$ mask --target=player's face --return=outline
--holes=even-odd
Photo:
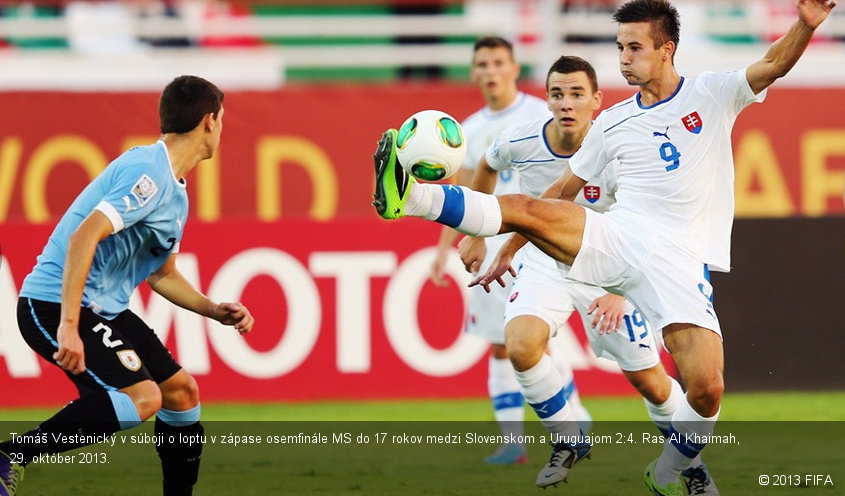
[[[583,132],[589,126],[594,112],[601,106],[601,91],[593,92],[589,78],[584,71],[570,73],[565,73],[552,72],[549,76],[547,86],[547,100],[549,107],[553,114],[554,121],[563,133],[571,133],[575,134]]]
[[[656,49],[651,31],[651,24],[646,22],[637,23],[620,23],[617,33],[617,47],[619,55],[620,70],[629,85],[635,85],[642,86],[660,76],[667,61],[671,64],[671,49],[669,41]]]
[[[504,47],[481,47],[474,53],[470,79],[479,86],[486,100],[500,99],[516,93],[516,83],[519,73],[519,68],[508,49]]]

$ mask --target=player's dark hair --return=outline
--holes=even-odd
[[[485,36],[476,40],[474,44],[473,53],[474,55],[480,48],[503,48],[507,49],[513,59],[513,45],[507,40],[503,38],[495,36]]]
[[[648,22],[651,26],[651,34],[654,40],[655,49],[672,40],[677,48],[680,34],[680,21],[678,11],[672,4],[665,0],[631,0],[618,8],[613,15],[613,21],[622,24],[627,23]]]
[[[162,133],[187,133],[194,129],[202,120],[205,115],[211,113],[215,119],[222,106],[224,96],[223,92],[212,83],[197,76],[184,75],[176,78],[166,86],[161,95],[159,103],[160,129]]]
[[[583,72],[587,75],[593,93],[598,92],[598,86],[596,73],[592,65],[582,58],[575,56],[562,56],[554,62],[547,73],[546,82],[546,89],[548,89],[549,78],[552,73],[568,74],[578,72]]]

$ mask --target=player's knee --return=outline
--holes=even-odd
[[[142,421],[144,421],[151,417],[162,408],[162,397],[161,392],[155,383],[151,381],[144,381],[127,388],[124,392],[130,396],[135,406]]]
[[[724,383],[721,375],[707,380],[699,380],[688,383],[687,398],[690,404],[696,412],[705,417],[710,417],[716,414],[719,409],[722,395],[724,391]]]
[[[167,387],[162,389],[162,406],[170,410],[181,411],[187,410],[192,408],[199,404],[199,388],[197,382],[190,374],[185,373],[179,375],[177,380],[170,380],[166,381]]]
[[[624,373],[630,382],[637,390],[643,398],[655,405],[659,405],[665,403],[671,395],[672,391],[672,383],[660,364],[649,369],[633,372],[625,371]]]
[[[659,405],[663,403],[669,398],[665,391],[665,388],[661,385],[653,381],[644,381],[634,385],[643,398],[656,405]]]
[[[545,346],[545,341],[537,337],[536,333],[528,332],[523,328],[509,323],[506,327],[505,342],[508,356],[516,370],[523,371],[528,369],[535,365],[542,357]]]
[[[508,352],[508,356],[515,370],[520,371],[524,371],[530,368],[534,365],[532,358],[531,350],[523,346],[514,344],[513,346],[509,345],[507,346]]]

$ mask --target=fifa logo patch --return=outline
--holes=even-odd
[[[131,189],[131,193],[141,207],[143,207],[157,192],[157,186],[153,180],[147,175],[143,174]]]
[[[139,370],[142,364],[140,359],[134,350],[123,350],[117,351],[117,355],[122,365],[129,370],[134,372]]]
[[[591,185],[586,185],[583,190],[585,199],[592,204],[596,203],[601,197],[601,189],[599,186]]]
[[[687,115],[681,119],[686,129],[690,132],[694,134],[699,134],[703,126],[702,120],[697,111],[691,113]]]
[[[512,293],[511,296],[509,298],[509,302],[514,302],[517,298],[519,294],[518,290],[517,292]]]

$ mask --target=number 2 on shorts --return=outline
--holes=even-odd
[[[92,330],[96,333],[103,329],[102,343],[108,348],[114,348],[123,344],[122,340],[118,340],[112,341],[111,338],[112,334],[112,330],[106,325],[102,323],[98,323]]]

